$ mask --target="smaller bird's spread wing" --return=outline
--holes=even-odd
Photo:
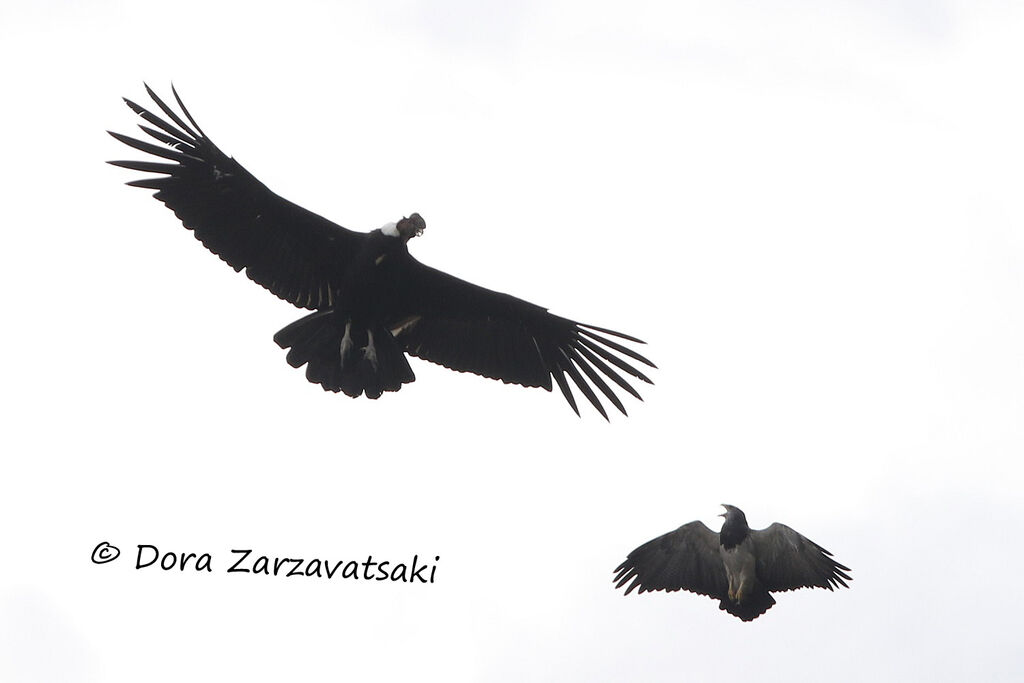
[[[853,579],[846,573],[850,569],[832,559],[831,553],[803,536],[788,526],[779,523],[775,523],[763,530],[751,530],[750,535],[756,558],[756,569],[758,577],[768,591],[786,591],[806,587],[819,587],[833,590],[833,586],[847,586],[846,581]]]
[[[615,571],[616,588],[620,588],[632,580],[625,592],[627,595],[637,587],[642,592],[663,590],[669,592],[681,589],[721,600],[728,596],[728,580],[719,550],[719,536],[700,521],[694,521],[641,545],[629,554],[627,558]]]
[[[640,344],[644,342],[627,335],[579,323],[551,314],[544,308],[505,294],[483,288],[424,265],[409,257],[409,267],[403,274],[403,290],[408,309],[407,323],[393,332],[410,354],[457,371],[466,371],[504,382],[552,390],[552,377],[575,412],[579,411],[567,381],[566,375],[602,415],[608,417],[594,387],[625,415],[626,410],[606,379],[640,400],[640,396],[619,371],[647,383],[652,381],[623,357],[654,367],[647,358],[608,337],[612,336]]]
[[[139,124],[141,129],[163,146],[111,132],[112,137],[140,151],[165,159],[172,163],[145,161],[113,161],[108,163],[134,170],[162,175],[133,181],[127,185],[157,190],[154,197],[166,204],[206,247],[238,271],[245,268],[247,276],[281,298],[301,308],[315,309],[332,305],[343,271],[366,235],[350,231],[274,194],[237,162],[223,153],[205,136],[174,91],[175,98],[188,124],[146,85],[146,90],[172,124],[126,98],[127,105],[154,128]]]

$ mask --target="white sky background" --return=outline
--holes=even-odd
[[[6,681],[339,680],[551,681],[692,680],[1020,680],[1024,665],[1019,639],[1024,389],[1023,11],[1011,2],[805,2],[770,3],[418,2],[310,3],[6,3],[0,11],[0,59],[5,64],[0,219],[4,228],[4,474],[0,483],[0,678]],[[287,366],[271,335],[301,315],[208,254],[148,192],[121,185],[138,175],[101,162],[138,156],[102,131],[131,132],[137,120],[119,97],[145,102],[143,79],[165,95],[172,79],[205,132],[276,192],[350,228],[367,230],[419,210],[429,227],[411,250],[427,264],[549,307],[556,313],[641,336],[659,368],[626,418],[575,417],[559,395],[519,389],[413,361],[418,381],[375,402],[325,394]],[[611,571],[636,545],[695,518],[717,527],[721,501],[741,506],[755,528],[782,520],[831,550],[854,571],[851,591],[782,593],[770,613],[746,625],[692,594],[620,595]],[[441,557],[434,586],[258,578],[225,574],[231,547],[263,554],[338,559]],[[135,545],[214,555],[213,575],[133,569]],[[88,556],[102,539],[121,547],[121,559],[96,567]]]

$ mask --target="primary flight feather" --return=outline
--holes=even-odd
[[[160,145],[112,132],[115,139],[164,161],[110,161],[117,166],[158,175],[126,183],[151,190],[212,253],[285,301],[313,312],[280,330],[273,340],[288,350],[287,363],[297,368],[306,365],[306,378],[330,391],[375,398],[415,380],[406,353],[456,370],[520,385],[552,390],[552,379],[575,412],[579,413],[569,380],[607,420],[600,394],[624,414],[626,410],[608,381],[640,400],[640,396],[624,375],[651,384],[634,362],[655,367],[648,359],[611,337],[638,344],[644,343],[631,336],[553,315],[543,308],[514,297],[480,287],[419,263],[409,254],[407,242],[424,231],[426,222],[416,213],[367,233],[351,231],[276,195],[233,159],[219,150],[196,123],[172,87],[181,116],[146,86],[146,91],[169,121],[126,99],[125,103],[148,124],[139,127]]]

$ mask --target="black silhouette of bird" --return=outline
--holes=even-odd
[[[407,242],[424,231],[426,222],[416,213],[367,233],[350,231],[276,195],[233,159],[222,152],[201,130],[172,87],[173,95],[187,122],[146,86],[146,91],[170,122],[125,98],[126,104],[151,126],[139,127],[161,145],[110,132],[113,137],[133,148],[168,161],[110,161],[117,166],[158,175],[126,184],[156,190],[155,194],[205,246],[236,270],[291,304],[313,312],[280,330],[273,339],[288,351],[287,362],[297,368],[306,365],[306,378],[330,391],[374,399],[415,380],[406,353],[457,371],[469,372],[509,383],[552,390],[552,378],[576,414],[580,413],[566,376],[607,420],[598,392],[624,414],[626,410],[606,379],[640,400],[640,395],[620,373],[651,383],[627,358],[655,368],[647,358],[609,337],[642,344],[638,338],[550,314],[546,309],[514,297],[480,287],[419,263],[408,251]]]
[[[720,600],[719,608],[745,621],[751,621],[770,609],[776,602],[770,593],[808,587],[819,587],[833,590],[834,586],[847,586],[849,568],[833,560],[829,552],[785,525],[776,523],[763,530],[750,530],[743,511],[731,505],[723,505],[725,520],[719,533],[713,532],[700,521],[691,522],[635,548],[615,571],[616,589],[631,581],[625,595],[639,587],[639,592],[685,590]]]

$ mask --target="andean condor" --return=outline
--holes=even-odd
[[[131,186],[149,188],[211,252],[285,301],[313,312],[279,331],[273,340],[288,351],[287,362],[297,368],[306,365],[306,378],[330,391],[375,399],[415,379],[405,353],[460,371],[466,371],[508,383],[551,390],[553,379],[574,411],[579,414],[566,374],[601,415],[608,417],[594,387],[625,415],[627,411],[604,378],[640,400],[640,396],[619,371],[648,383],[652,382],[625,357],[654,368],[649,360],[608,336],[643,344],[634,337],[553,315],[543,308],[512,296],[485,289],[419,263],[408,253],[407,242],[424,231],[426,222],[416,213],[367,233],[353,232],[276,195],[206,137],[172,87],[172,92],[188,124],[146,85],[146,91],[171,122],[126,99],[126,104],[153,127],[139,126],[162,146],[112,132],[111,136],[133,148],[172,162],[111,161],[115,165],[160,176],[127,182]]]
[[[727,512],[720,533],[715,533],[700,521],[691,522],[635,548],[615,571],[616,588],[620,588],[632,579],[625,594],[639,587],[639,592],[685,590],[720,600],[719,608],[745,621],[751,621],[770,609],[776,602],[769,592],[793,590],[804,587],[819,587],[833,590],[834,586],[847,586],[849,568],[833,560],[830,553],[786,525],[775,523],[763,530],[750,530],[743,511],[733,505],[723,505]]]

